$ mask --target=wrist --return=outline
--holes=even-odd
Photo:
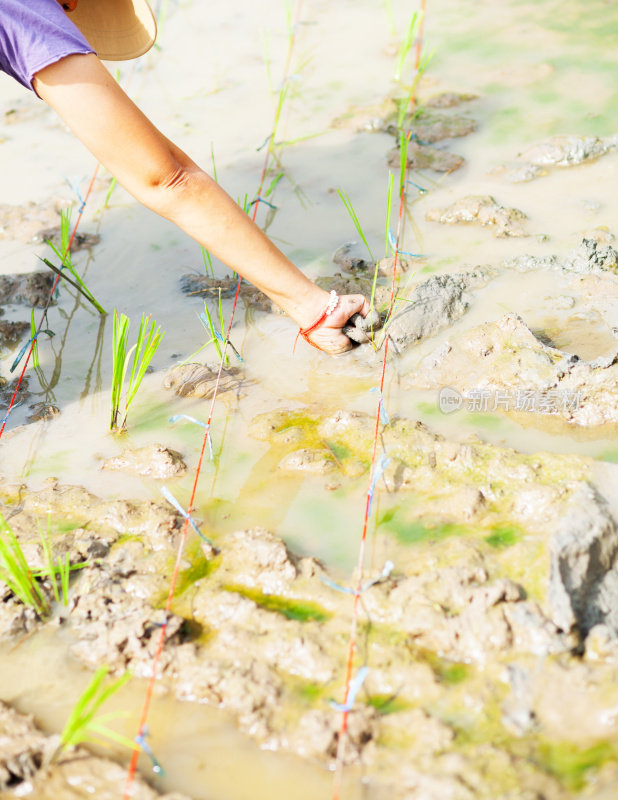
[[[307,285],[292,297],[281,303],[281,306],[288,315],[298,324],[299,328],[304,329],[314,324],[319,317],[325,312],[330,299],[330,295],[328,291],[322,289],[312,282],[307,279]]]

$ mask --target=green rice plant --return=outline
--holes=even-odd
[[[411,51],[418,32],[420,19],[418,13],[414,12],[412,16],[406,33],[398,51],[394,78],[397,82],[401,80],[401,76],[405,68],[406,62]]]
[[[215,159],[214,148],[214,144],[211,140],[211,160],[213,171],[213,177],[216,183],[218,183],[218,179]]]
[[[338,188],[338,193],[353,222],[355,227],[365,246],[372,260],[375,261],[373,254],[369,245],[363,229],[358,218],[351,202],[347,194]]]
[[[201,246],[202,258],[207,277],[215,278],[214,270],[214,266],[212,260],[211,254],[205,247]]]
[[[385,6],[390,32],[393,37],[396,35],[396,27],[394,11],[393,6],[393,0],[385,0],[384,4]]]
[[[387,198],[386,221],[385,246],[385,256],[388,256],[390,249],[390,230],[392,211],[392,197],[393,193],[394,177],[393,173],[389,171],[388,188]]]
[[[103,206],[104,210],[108,208],[111,197],[117,185],[117,180],[113,175],[108,189]]]
[[[101,666],[96,672],[89,684],[76,703],[72,710],[60,736],[60,753],[84,742],[95,740],[99,736],[133,750],[136,746],[135,742],[107,727],[107,723],[111,720],[124,716],[123,712],[116,712],[95,716],[103,704],[126,684],[130,678],[129,673],[125,673],[115,681],[104,687],[104,682],[109,672],[109,667]]]
[[[405,190],[406,180],[408,168],[408,149],[411,133],[405,134],[402,132],[400,135],[400,162],[399,185],[399,195],[402,196]]]
[[[48,522],[46,536],[42,531],[38,522],[39,533],[43,548],[46,564],[44,568],[35,572],[36,577],[42,577],[49,578],[51,583],[55,601],[58,603],[62,600],[64,606],[68,606],[68,593],[69,589],[70,573],[88,566],[88,562],[71,565],[69,553],[65,553],[64,561],[59,555],[54,562],[51,544],[50,521],[48,516]],[[60,581],[60,593],[58,589],[58,578]]]
[[[44,594],[26,560],[18,540],[2,515],[0,513],[0,578],[23,604],[33,608],[39,617],[45,617],[50,611],[49,604]]]
[[[164,335],[161,331],[160,326],[153,320],[148,331],[149,315],[142,314],[136,344],[128,350],[128,340],[130,321],[128,317],[115,311],[113,322],[113,360],[111,406],[110,430],[125,430],[128,412],[148,368],[159,346]],[[125,395],[124,412],[124,417],[121,425],[118,424],[121,398],[130,362],[133,356],[128,385]]]
[[[32,349],[32,363],[34,369],[38,369],[40,365],[39,358],[37,335],[37,329],[35,321],[34,313],[34,309],[31,309],[30,329],[31,339],[33,344]]]
[[[61,212],[61,244],[60,248],[51,240],[47,239],[47,243],[58,258],[62,265],[62,269],[57,268],[46,259],[42,259],[46,265],[66,280],[84,296],[96,309],[101,314],[106,314],[105,310],[98,302],[90,291],[72,263],[69,246],[70,238],[70,231],[71,209],[63,209]],[[73,280],[69,279],[67,275],[63,272],[64,267],[73,275]]]

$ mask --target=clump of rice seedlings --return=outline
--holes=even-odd
[[[148,331],[149,315],[142,314],[136,344],[128,350],[128,340],[130,324],[129,318],[123,314],[119,316],[115,310],[113,321],[113,363],[110,430],[125,430],[128,412],[148,368],[159,346],[164,335],[156,321],[152,321]],[[132,362],[128,385],[125,395],[123,423],[119,424],[121,398],[131,358]]]
[[[57,752],[61,752],[85,742],[94,741],[99,737],[127,747],[132,750],[136,748],[136,743],[130,739],[110,729],[106,724],[111,720],[126,716],[123,712],[114,712],[95,716],[103,704],[126,684],[130,678],[129,673],[125,673],[115,681],[105,687],[104,683],[110,668],[102,665],[96,672],[86,689],[75,704],[60,736],[60,745]]]
[[[23,604],[32,608],[40,618],[49,614],[50,610],[49,603],[36,578],[35,574],[28,565],[18,540],[2,515],[0,513],[0,578]]]
[[[47,243],[60,261],[62,266],[59,268],[54,265],[47,259],[42,259],[46,265],[59,275],[70,284],[91,303],[100,314],[105,314],[107,313],[94,297],[79,274],[72,262],[69,246],[70,238],[70,229],[71,209],[65,209],[61,211],[61,244],[60,248],[51,240],[47,239]],[[69,271],[73,277],[71,280],[64,272],[65,269]]]

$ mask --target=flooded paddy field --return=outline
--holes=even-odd
[[[331,358],[298,342],[294,324],[248,285],[243,285],[232,325],[229,363],[223,370],[192,514],[184,547],[177,561],[204,433],[211,406],[219,358],[199,314],[231,319],[235,284],[221,263],[207,268],[198,244],[136,203],[100,169],[80,226],[72,261],[108,314],[102,317],[66,284],[52,300],[38,345],[40,366],[30,365],[0,441],[0,510],[32,570],[45,571],[47,554],[71,565],[65,606],[48,577],[37,578],[46,610],[28,608],[0,582],[0,797],[122,797],[130,750],[106,739],[60,753],[60,735],[74,706],[100,666],[132,678],[100,709],[117,735],[135,739],[153,669],[156,679],[133,796],[225,800],[336,797],[352,800],[608,800],[618,793],[618,244],[618,107],[615,80],[618,27],[612,2],[480,2],[465,8],[453,0],[427,0],[422,42],[426,63],[418,82],[414,112],[398,120],[396,98],[409,99],[416,48],[402,49],[416,4],[362,0],[245,3],[209,7],[187,0],[160,4],[158,47],[134,65],[122,65],[117,78],[164,133],[210,171],[242,206],[255,200],[266,152],[272,148],[256,220],[293,261],[326,288],[372,295],[375,259],[379,260],[374,302],[383,313],[389,309],[400,175],[397,127],[410,132],[403,218],[381,409],[377,406],[384,351],[382,334],[343,357]],[[21,366],[10,372],[52,288],[43,263],[65,207],[75,220],[94,170],[92,158],[41,102],[7,79],[0,82],[2,183],[0,190],[0,419],[5,417]],[[129,412],[126,433],[109,433],[113,310],[130,316],[133,343],[142,312],[155,318],[166,334]],[[350,198],[373,256],[369,255],[338,193]],[[357,564],[369,492],[371,500],[362,579]],[[169,613],[165,609],[175,566],[179,571]],[[387,235],[389,170],[395,185]],[[274,145],[268,138],[281,101]]]

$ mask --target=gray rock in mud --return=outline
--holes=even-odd
[[[412,141],[408,144],[407,155],[407,163],[408,169],[416,169],[421,170],[428,169],[443,173],[449,173],[461,167],[465,159],[461,156],[446,150],[424,145]],[[401,150],[397,147],[389,151],[387,158],[389,166],[398,171],[401,163]]]
[[[15,347],[30,330],[30,324],[26,322],[16,322],[4,320],[0,320],[0,349]]]
[[[197,398],[210,398],[214,395],[219,370],[218,366],[211,366],[197,363],[181,364],[172,368],[164,380],[163,387],[171,390],[180,397]],[[223,368],[217,390],[220,394],[229,391],[238,391],[242,383],[242,374],[239,368],[233,367]]]
[[[109,458],[102,465],[100,469],[114,471],[121,471],[157,479],[164,479],[176,477],[186,472],[186,465],[183,460],[181,454],[160,444],[154,444],[139,448],[126,450],[120,455]]]
[[[395,314],[388,326],[388,334],[397,347],[402,350],[430,336],[447,327],[466,313],[472,301],[470,290],[483,287],[497,274],[489,268],[480,267],[471,272],[439,275],[433,276],[416,287],[410,296],[403,311]]]
[[[576,165],[598,158],[603,155],[614,150],[618,147],[618,135],[603,138],[569,135],[558,135],[531,147],[519,154],[515,160],[499,168],[495,172],[503,176],[511,182],[521,182],[530,180],[536,177],[548,174],[548,167],[567,167]]]
[[[443,224],[472,223],[495,228],[495,235],[499,237],[519,237],[528,235],[522,223],[528,217],[518,209],[501,206],[492,196],[477,196],[469,195],[457,201],[447,208],[441,209],[436,208],[429,210],[426,214],[426,220]]]
[[[54,274],[50,271],[40,271],[24,274],[0,275],[0,305],[7,304],[19,304],[31,307],[43,308],[47,305],[55,278]]]
[[[566,632],[576,627],[584,637],[596,625],[604,625],[618,637],[618,528],[605,503],[592,486],[584,485],[571,498],[566,512],[551,543],[551,568],[549,584],[549,597],[554,622]]]

